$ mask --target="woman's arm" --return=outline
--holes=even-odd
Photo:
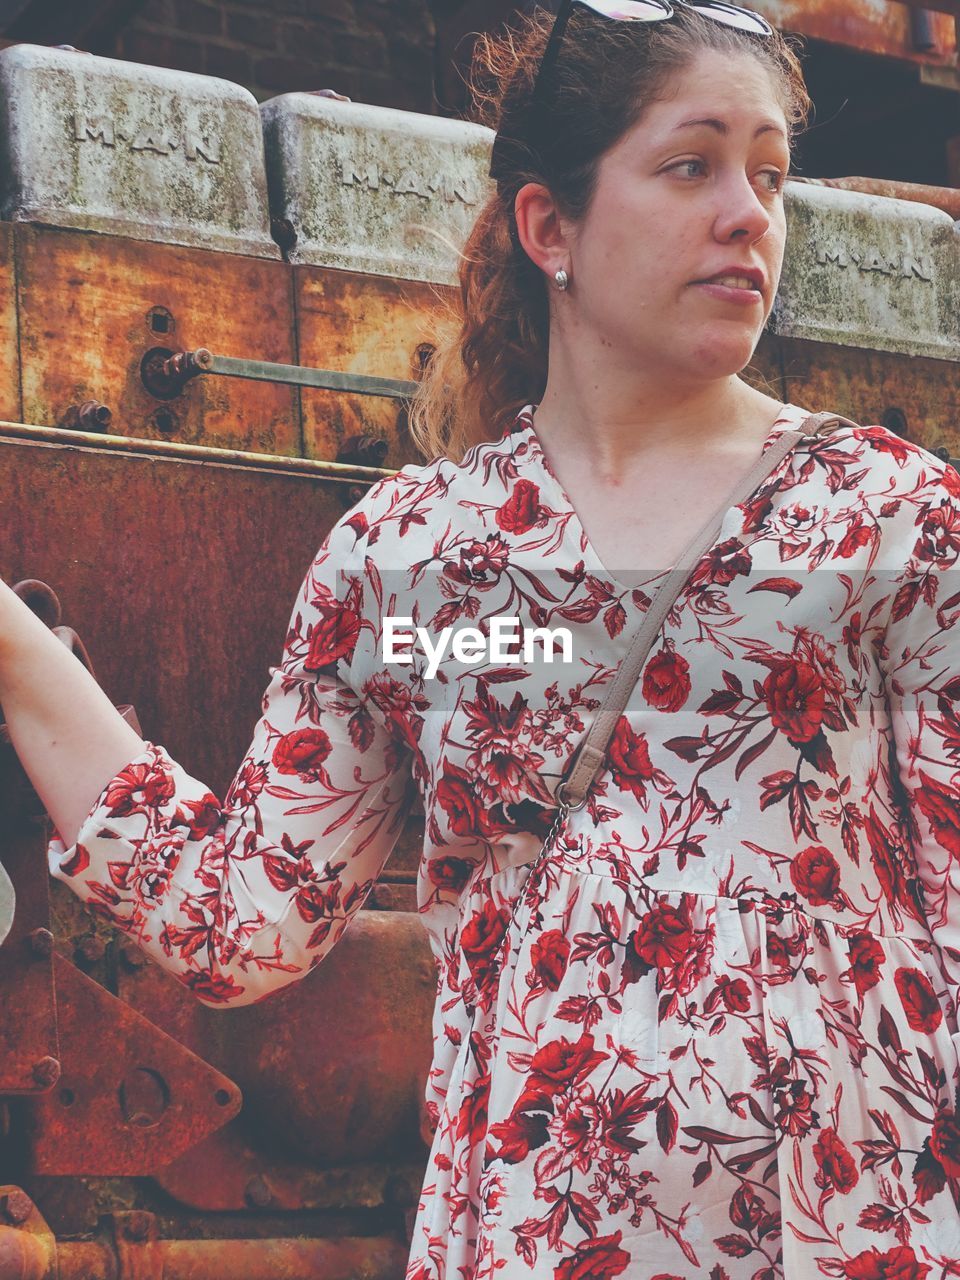
[[[11,607],[17,626],[3,638],[4,687],[13,691],[11,705],[4,705],[14,741],[59,829],[47,852],[51,872],[191,990],[202,1002],[218,1007],[253,1003],[309,972],[336,943],[366,897],[394,846],[413,798],[408,726],[393,724],[392,709],[377,707],[352,685],[352,663],[362,636],[363,568],[340,571],[340,565],[362,566],[355,530],[343,518],[332,530],[307,573],[291,614],[280,665],[272,669],[252,743],[223,801],[171,759],[162,746],[142,740],[123,723],[82,667],[52,636]],[[57,663],[58,680],[69,663],[69,680],[57,687],[34,649]]]
[[[58,831],[72,844],[82,821],[106,785],[132,757],[144,749],[145,743],[122,717],[79,660],[2,580],[0,580],[0,698],[14,750]]]

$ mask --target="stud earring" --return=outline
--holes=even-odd
[[[562,291],[568,289],[569,279],[567,272],[559,268],[555,274],[555,280],[557,289]]]

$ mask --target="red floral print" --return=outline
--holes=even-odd
[[[790,878],[798,893],[813,906],[825,906],[835,898],[840,887],[841,875],[839,865],[829,850],[821,846],[810,846],[794,857],[790,870]]]
[[[942,1019],[942,1012],[938,1004],[934,990],[928,978],[918,969],[904,967],[896,970],[894,980],[901,999],[908,1023],[912,1030],[925,1033],[931,1033],[939,1026]]]
[[[647,702],[661,711],[676,712],[684,705],[690,693],[689,665],[683,657],[668,650],[662,650],[647,662],[642,681],[642,693]]]
[[[541,517],[538,500],[539,496],[538,486],[525,479],[520,479],[515,484],[510,498],[500,506],[496,514],[496,520],[498,527],[508,533],[519,534],[528,532],[538,521]]]
[[[860,933],[849,936],[848,954],[851,962],[851,972],[856,989],[861,996],[875,986],[881,979],[883,963],[886,957],[882,946],[877,939],[866,933]]]
[[[307,974],[340,939],[384,867],[418,794],[425,818],[418,904],[438,973],[434,1052],[424,1103],[434,1132],[411,1242],[407,1280],[687,1280],[925,1280],[960,1268],[960,1034],[960,478],[936,457],[875,424],[796,441],[746,500],[730,509],[663,623],[583,807],[571,811],[547,857],[530,870],[556,812],[556,792],[655,594],[658,575],[631,586],[608,573],[545,459],[528,405],[507,437],[381,480],[333,527],[306,573],[248,751],[222,803],[153,742],[106,784],[70,849],[51,841],[50,871],[210,1007],[249,1005]],[[444,661],[432,680],[420,655],[407,666],[384,661],[384,616],[393,613],[437,629],[518,616],[526,627],[568,626],[575,640],[571,663],[508,665]],[[785,405],[763,452],[806,415]]]
[[[848,1194],[858,1182],[859,1176],[856,1160],[832,1128],[822,1128],[813,1149],[814,1157],[818,1166],[818,1171],[814,1179],[816,1185],[824,1189],[833,1189],[842,1194]]]
[[[296,774],[308,781],[319,777],[318,771],[330,752],[331,746],[329,736],[321,729],[302,729],[286,735],[278,741],[273,753],[272,762],[278,772],[286,774]]]
[[[795,742],[808,742],[819,731],[822,720],[825,694],[821,679],[812,666],[800,661],[779,663],[771,672],[764,684],[764,692],[773,724]]]
[[[553,991],[558,990],[567,966],[570,950],[570,942],[561,930],[550,930],[540,935],[531,948],[531,961],[534,973],[544,986]]]
[[[644,784],[654,778],[654,771],[648,751],[646,739],[633,731],[625,717],[621,716],[608,749],[611,763],[611,771],[616,785],[622,789],[630,791],[641,801],[645,800],[647,793]]]

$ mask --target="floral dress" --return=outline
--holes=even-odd
[[[960,1274],[960,1140],[957,1006],[960,978],[960,475],[928,452],[875,424],[800,440],[745,501],[731,507],[667,616],[587,797],[531,871],[556,812],[554,793],[658,587],[658,572],[606,570],[540,448],[531,404],[502,439],[384,478],[334,526],[307,572],[249,750],[223,803],[152,743],[106,785],[70,849],[54,837],[49,868],[210,1006],[250,1004],[306,974],[336,943],[378,876],[418,792],[427,818],[417,897],[439,975],[427,1106],[436,1128],[414,1229],[407,1280],[655,1278],[917,1280]],[[449,652],[430,675],[425,641],[387,659],[386,618],[439,633],[474,626],[482,638],[496,616],[555,633],[528,662]],[[786,405],[763,450],[809,411]]]

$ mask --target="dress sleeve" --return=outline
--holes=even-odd
[[[336,524],[307,572],[292,613],[279,666],[272,668],[251,744],[222,804],[208,788],[185,772],[161,746],[150,743],[105,786],[69,849],[56,833],[48,848],[49,870],[191,990],[202,1003],[216,1007],[251,1004],[308,973],[336,943],[367,896],[397,840],[413,798],[410,749],[373,704],[352,686],[351,666],[363,634],[363,570],[341,567],[359,561],[356,530],[366,525],[363,516]]]
[[[903,569],[892,573],[891,608],[883,649],[885,677],[893,734],[891,751],[894,787],[900,790],[907,839],[917,870],[907,870],[907,895],[911,884],[918,884],[915,914],[926,921],[939,952],[941,968],[953,1006],[960,1017],[960,473],[930,458],[924,482],[910,499],[916,503],[916,540],[903,542],[909,556]],[[953,1039],[960,1057],[960,1034]]]

